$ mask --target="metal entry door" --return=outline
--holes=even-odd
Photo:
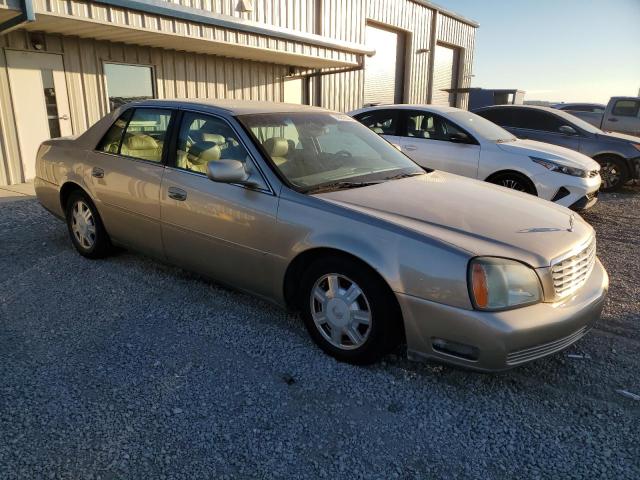
[[[11,92],[23,168],[24,180],[35,178],[35,159],[40,143],[50,138],[71,135],[72,131],[62,55],[8,50],[6,54]]]
[[[439,45],[437,45],[435,51],[434,64],[432,104],[437,105],[441,105],[456,106],[456,92],[451,90],[458,88],[458,72],[459,54],[458,49]]]
[[[399,32],[370,25],[366,25],[366,43],[368,47],[373,48],[376,52],[374,56],[365,59],[364,104],[384,104],[401,103],[403,99],[404,65],[405,46],[404,35]]]

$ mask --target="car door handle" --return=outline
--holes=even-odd
[[[91,175],[96,178],[104,178],[104,171],[103,169],[98,167],[94,167],[92,170]]]
[[[169,187],[168,190],[168,196],[172,199],[179,201],[185,201],[187,198],[187,192],[179,188],[175,187]]]
[[[612,122],[616,122],[619,120],[616,118],[610,118],[609,121]]]
[[[417,150],[417,146],[413,145],[404,145],[403,148],[407,151],[413,151]]]

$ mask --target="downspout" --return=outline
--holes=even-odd
[[[0,24],[0,34],[4,34],[27,23],[35,21],[35,14],[33,6],[33,0],[20,0],[20,14]]]

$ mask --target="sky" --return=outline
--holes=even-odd
[[[526,91],[525,100],[535,100],[606,103],[611,96],[639,96],[640,82],[640,0],[435,0],[436,4],[478,22],[480,26],[477,31],[472,86],[487,88],[515,88]]]

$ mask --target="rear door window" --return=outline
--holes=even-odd
[[[383,135],[398,135],[398,112],[391,110],[376,110],[368,112],[360,114],[355,117],[358,121],[376,133]]]
[[[500,126],[505,127],[516,127],[513,113],[513,109],[499,108],[484,110],[476,113],[481,116],[490,121]]]
[[[614,116],[637,117],[640,110],[640,100],[635,100],[625,99],[623,100],[617,100],[614,106],[612,113]]]
[[[114,123],[109,129],[96,148],[99,151],[107,153],[117,154],[119,153],[121,141],[125,130],[133,111],[134,110],[130,109],[124,112]]]

